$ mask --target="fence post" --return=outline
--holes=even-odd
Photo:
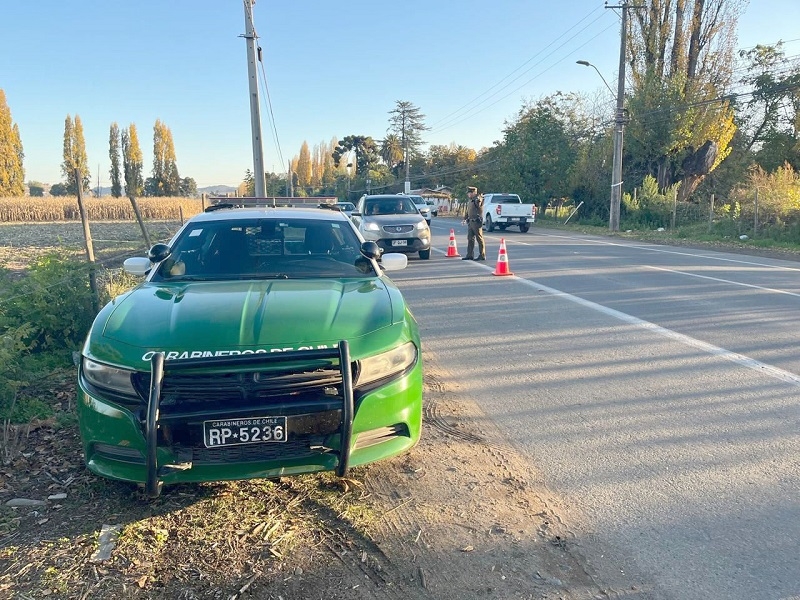
[[[713,225],[714,206],[715,196],[712,192],[710,199],[709,221],[708,224],[708,233],[711,233]]]
[[[677,188],[673,192],[673,202],[672,219],[671,228],[674,234],[676,224],[677,202]]]
[[[87,260],[89,264],[89,282],[92,299],[92,307],[95,314],[99,311],[99,297],[96,278],[96,268],[93,243],[90,231],[87,212],[83,203],[82,190],[82,180],[80,170],[76,168],[74,174],[75,180],[77,187],[77,200],[83,228]]]
[[[753,232],[755,238],[758,233],[758,188],[755,189],[754,212],[754,230]]]
[[[145,250],[149,250],[152,246],[147,230],[143,222],[136,200],[133,195],[129,195],[129,199],[131,203],[137,220],[143,235],[146,246]]]

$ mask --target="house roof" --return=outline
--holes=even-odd
[[[452,189],[446,186],[441,186],[435,189],[427,188],[422,188],[415,190],[411,190],[410,194],[431,198],[435,198],[450,199],[452,196]]]

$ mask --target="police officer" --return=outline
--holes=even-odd
[[[461,260],[471,260],[486,261],[485,244],[482,231],[483,217],[483,209],[484,203],[483,196],[478,194],[477,188],[471,186],[467,188],[467,194],[468,200],[466,218],[466,224],[468,228],[467,241],[467,247],[466,256]],[[478,248],[478,258],[473,258],[475,242],[477,238]]]

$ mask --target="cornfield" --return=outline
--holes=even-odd
[[[76,197],[30,197],[0,198],[0,222],[51,222],[80,220],[80,214]],[[143,220],[176,220],[185,219],[203,211],[203,201],[198,198],[162,197],[153,198],[152,197],[136,199]],[[131,202],[128,198],[101,197],[83,199],[89,221],[112,221],[135,220],[135,215]]]

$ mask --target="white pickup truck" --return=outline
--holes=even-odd
[[[526,233],[535,221],[536,213],[536,208],[534,204],[523,204],[518,194],[498,193],[488,193],[483,195],[484,201],[484,229],[492,233],[497,226],[500,230],[504,230],[509,226],[518,226],[522,233]]]

